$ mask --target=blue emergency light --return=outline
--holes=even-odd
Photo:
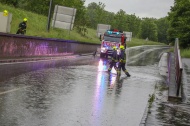
[[[119,35],[121,33],[112,31],[107,31],[109,35],[110,34],[115,34]]]
[[[107,34],[112,34],[114,32],[110,31],[106,31],[109,33]]]

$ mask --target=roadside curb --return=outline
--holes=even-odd
[[[44,57],[46,56],[42,57],[26,57],[16,58],[4,59],[0,59],[0,63],[5,63],[18,62],[22,62],[35,61],[50,60],[58,60],[65,59],[78,56],[87,56],[92,55],[93,57],[94,53],[86,53],[84,54],[72,54],[60,56],[48,56]]]
[[[6,59],[0,60],[0,63],[4,63],[19,62],[34,61],[49,60],[63,59],[66,58],[71,57],[71,55],[67,55],[69,56],[65,56],[53,57],[42,57],[28,58],[17,58],[13,59],[15,58],[10,59]]]
[[[146,121],[148,116],[149,106],[148,108],[149,104],[148,102],[144,112],[143,116],[139,125],[140,126],[145,126],[146,125]]]

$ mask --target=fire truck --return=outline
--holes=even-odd
[[[116,46],[117,48],[118,53],[119,53],[119,49],[120,45],[123,45],[126,49],[126,38],[127,38],[125,33],[123,33],[123,32],[116,29],[111,29],[113,30],[107,30],[104,34],[100,36],[101,43],[101,47],[99,51],[100,53],[100,57],[103,58],[108,58],[108,56],[111,56],[113,51],[113,46]]]

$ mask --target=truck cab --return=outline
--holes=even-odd
[[[126,46],[126,34],[125,34],[121,31],[115,29],[113,30],[108,30],[101,36],[100,37],[101,41],[100,56],[102,58],[108,58],[108,56],[111,56],[113,51],[113,46],[116,46],[119,53],[119,49],[120,45],[124,45],[125,48]]]

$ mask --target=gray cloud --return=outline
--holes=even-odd
[[[175,5],[174,4],[174,0],[86,0],[85,4],[86,6],[90,3],[93,2],[98,3],[99,1],[105,4],[106,5],[105,10],[112,12],[117,12],[121,9],[125,11],[128,14],[134,14],[134,12],[136,16],[143,17],[150,17],[159,18],[167,16],[170,11],[171,6]]]

